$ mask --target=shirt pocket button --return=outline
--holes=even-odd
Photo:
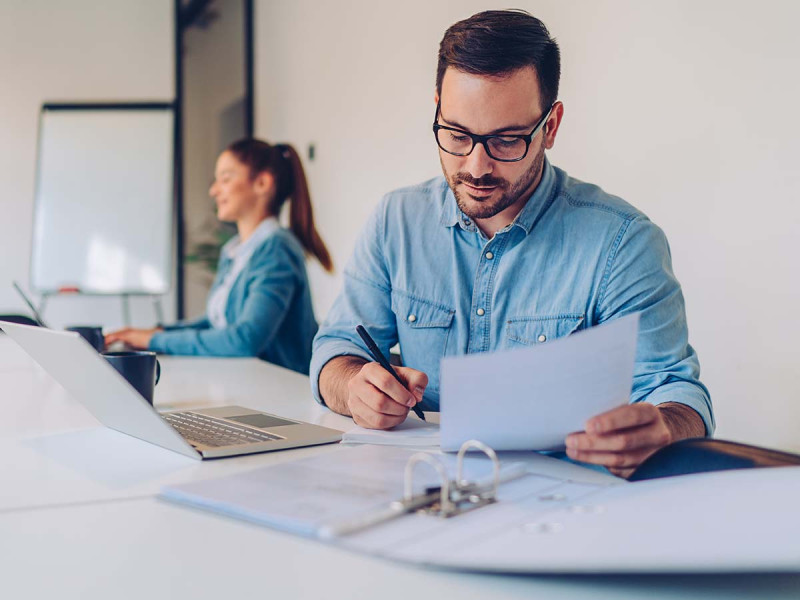
[[[409,314],[407,318],[408,322],[413,323],[417,320],[417,319],[416,315],[412,314]]]

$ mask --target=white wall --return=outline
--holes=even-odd
[[[0,224],[0,312],[28,312],[11,287],[11,281],[16,279],[27,287],[33,207],[37,122],[40,106],[45,101],[171,101],[174,97],[173,1],[169,0],[75,0],[66,3],[49,0],[3,0],[0,4],[0,163]],[[45,317],[55,325],[88,322],[116,326],[122,321],[119,299],[81,298],[52,298]],[[134,299],[132,303],[134,321],[143,324],[154,322],[155,318],[149,299]],[[163,301],[167,318],[174,317],[174,299],[170,296]]]
[[[637,205],[665,229],[671,242],[675,269],[685,289],[691,335],[715,404],[719,437],[800,450],[800,384],[798,380],[800,325],[800,280],[795,258],[798,254],[800,160],[800,38],[796,33],[800,5],[792,1],[737,2],[680,0],[656,3],[633,0],[517,2],[543,20],[561,44],[563,60],[561,96],[567,111],[551,160],[578,178],[591,181]],[[310,0],[262,0],[256,4],[256,133],[272,141],[289,141],[301,148],[315,142],[318,158],[307,166],[320,229],[331,248],[339,272],[332,278],[311,267],[318,317],[323,318],[341,284],[341,270],[363,221],[384,192],[440,173],[430,127],[437,47],[446,26],[494,4],[473,0],[374,2],[366,0],[326,3]]]

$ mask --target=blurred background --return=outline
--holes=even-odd
[[[319,228],[333,255],[337,272],[331,276],[309,261],[317,319],[323,320],[341,284],[341,272],[366,217],[385,192],[440,174],[431,128],[437,45],[448,25],[483,9],[507,7],[474,0],[341,1],[301,0],[136,0],[4,0],[0,5],[0,312],[28,312],[11,287],[12,279],[28,285],[39,109],[44,101],[178,101],[181,121],[179,199],[173,291],[162,299],[165,320],[202,314],[217,249],[231,231],[218,225],[207,192],[218,152],[234,139],[251,132],[272,142],[292,142],[304,158]],[[678,0],[657,3],[628,0],[517,1],[546,24],[562,48],[561,94],[566,113],[551,161],[579,179],[592,182],[638,206],[666,231],[686,298],[691,342],[697,350],[716,410],[719,437],[800,451],[800,315],[800,271],[796,262],[800,247],[800,80],[800,41],[796,33],[800,5],[792,0],[752,2]],[[113,328],[123,323],[118,298],[58,296],[48,301],[46,317],[56,326],[89,321]],[[131,299],[132,324],[149,327],[155,320],[151,298]]]

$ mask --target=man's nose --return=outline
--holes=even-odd
[[[466,157],[465,169],[473,178],[477,179],[492,172],[494,165],[493,159],[489,157],[483,144],[477,143],[470,154]]]

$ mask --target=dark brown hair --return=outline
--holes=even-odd
[[[291,198],[289,221],[290,229],[308,253],[313,254],[327,271],[331,272],[333,268],[331,257],[314,224],[309,191],[305,173],[299,155],[290,144],[271,145],[264,141],[252,138],[246,138],[233,143],[227,149],[240,162],[248,167],[251,179],[255,179],[260,173],[267,172],[273,176],[275,183],[275,192],[268,207],[269,213],[277,217],[287,199]]]
[[[542,22],[523,10],[492,10],[478,13],[451,26],[445,33],[441,41],[438,56],[436,88],[440,97],[443,78],[448,66],[470,74],[490,76],[506,76],[523,67],[533,67],[536,72],[542,96],[542,110],[546,110],[557,100],[560,74],[560,52],[557,43]]]

